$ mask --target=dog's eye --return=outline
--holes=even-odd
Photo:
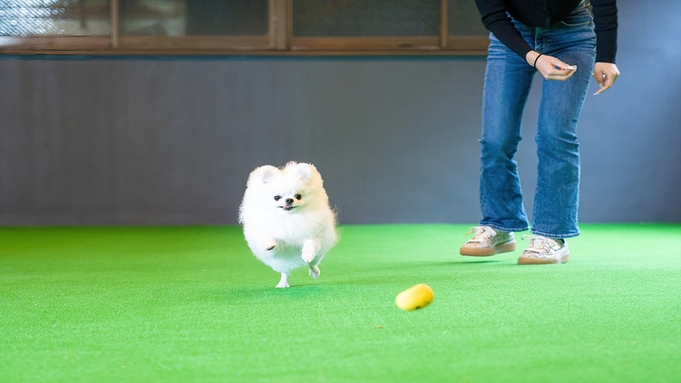
[[[302,197],[301,194],[297,194],[293,196],[298,200],[301,200]]]
[[[278,195],[276,195],[275,197],[274,195],[274,200],[277,201],[279,201],[282,197]]]

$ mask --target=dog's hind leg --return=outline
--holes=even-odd
[[[288,283],[288,279],[289,275],[285,273],[281,273],[281,278],[279,282],[275,287],[278,288],[286,288],[290,287]]]
[[[309,275],[315,279],[319,277],[320,273],[320,270],[318,266],[314,265],[310,265],[309,270]]]

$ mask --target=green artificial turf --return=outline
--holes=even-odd
[[[341,227],[341,240],[321,264],[321,278],[313,281],[302,268],[292,275],[289,289],[274,289],[280,276],[251,256],[238,227],[0,228],[0,382],[618,382],[681,382],[681,224],[623,224],[619,225],[582,225],[583,236],[570,240],[571,262],[561,265],[519,266],[515,262],[525,244],[520,240],[517,252],[484,258],[461,257],[457,254],[467,228],[461,225],[390,225]],[[395,294],[420,282],[432,286],[436,298],[430,306],[414,312],[403,312],[394,305]]]

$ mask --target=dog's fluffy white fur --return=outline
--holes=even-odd
[[[330,207],[321,176],[313,164],[290,162],[281,168],[268,165],[259,167],[252,171],[248,179],[247,186],[239,212],[239,221],[243,227],[244,235],[249,247],[257,258],[282,275],[276,288],[289,288],[288,278],[293,270],[308,265],[310,277],[316,278],[321,274],[318,266],[326,253],[335,245],[337,238],[335,213]]]

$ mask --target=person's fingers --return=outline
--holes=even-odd
[[[602,87],[605,81],[605,73],[604,75],[603,71],[599,70],[596,69],[592,75],[595,79],[598,84]]]
[[[555,57],[546,55],[548,56],[541,56],[536,68],[541,72],[541,73],[545,79],[550,80],[564,81],[570,78],[574,73],[577,68],[574,66],[568,64]]]
[[[613,63],[597,62],[594,67],[594,70],[592,74],[600,87],[594,95],[599,94],[611,88],[619,76],[620,72],[617,66]]]
[[[576,66],[570,66],[570,67],[564,70],[565,75],[564,73],[563,79],[566,80],[573,76],[577,69]]]
[[[574,71],[570,71],[570,72],[549,75],[549,76],[545,78],[548,80],[565,81],[569,79],[574,73]]]
[[[564,81],[570,78],[577,70],[576,66],[572,66],[565,64],[561,64],[555,63],[546,73],[544,77],[548,80],[553,80]]]
[[[617,71],[612,71],[608,73],[604,71],[594,72],[594,77],[600,86],[599,90],[594,93],[595,96],[611,88],[617,78],[619,74]]]
[[[597,95],[601,93],[605,90],[604,85],[605,87],[605,79],[606,77],[603,71],[598,69],[594,69],[594,71],[592,75],[600,87],[593,95]]]
[[[602,80],[600,88],[595,94],[596,95],[601,93],[610,88],[612,84],[612,77],[608,76],[607,73],[603,73],[602,78]]]

